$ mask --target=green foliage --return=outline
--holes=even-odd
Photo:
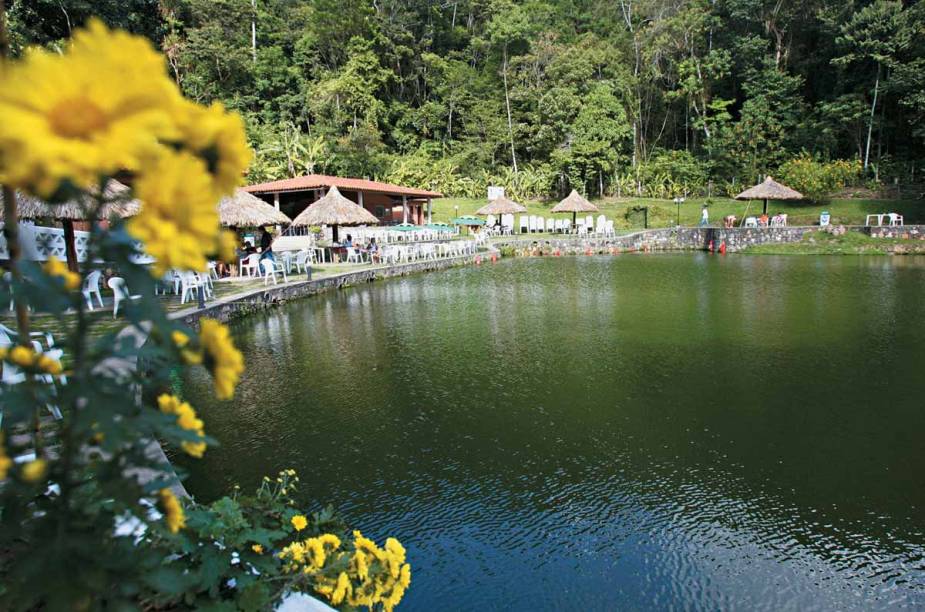
[[[805,150],[822,159],[869,158],[869,166],[882,174],[888,154],[898,167],[925,158],[925,5],[888,0],[857,3],[828,0],[768,4],[749,0],[662,2],[642,0],[603,13],[597,4],[546,0],[509,0],[436,3],[347,0],[257,0],[255,11],[250,0],[132,0],[124,4],[107,0],[14,0],[9,25],[15,53],[29,41],[58,48],[72,29],[92,15],[146,35],[166,53],[173,74],[187,95],[203,102],[217,100],[248,115],[256,158],[247,178],[261,181],[314,171],[368,177],[399,177],[455,195],[484,196],[484,186],[497,181],[523,196],[560,197],[573,187],[586,194],[666,195],[676,189],[698,191],[707,183],[749,185]],[[706,173],[679,177],[655,158],[665,151],[680,151],[697,161]],[[890,175],[911,182],[920,174],[908,171]],[[515,163],[524,180],[508,176]],[[256,29],[256,50],[251,45],[251,25]]]
[[[818,161],[807,155],[802,155],[781,165],[776,175],[779,180],[799,191],[808,199],[815,202],[823,201],[835,192],[842,189],[858,180],[861,174],[861,165],[859,160],[837,160],[829,162]]]

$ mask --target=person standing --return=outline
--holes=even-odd
[[[705,203],[702,208],[700,224],[701,227],[709,225],[708,209]]]
[[[272,249],[272,238],[266,227],[261,228],[260,247],[261,257],[260,255],[260,260],[269,259],[275,262],[275,260]]]

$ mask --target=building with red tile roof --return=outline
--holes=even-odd
[[[245,190],[273,204],[293,219],[310,204],[325,194],[330,187],[336,186],[343,195],[367,209],[384,224],[407,222],[422,224],[430,220],[432,199],[442,197],[442,193],[364,179],[313,174],[247,186]]]

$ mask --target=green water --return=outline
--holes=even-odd
[[[349,522],[379,540],[394,534],[408,547],[414,576],[403,610],[818,609],[878,609],[925,606],[925,265],[923,259],[714,256],[686,254],[513,260],[361,286],[301,301],[232,325],[249,367],[234,402],[211,401],[209,380],[198,376],[186,381],[185,391],[221,444],[195,465],[188,486],[197,497],[210,500],[235,484],[255,488],[263,475],[294,466],[303,478],[302,496],[312,506],[334,503]]]

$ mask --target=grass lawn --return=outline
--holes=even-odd
[[[813,255],[879,255],[925,253],[925,241],[902,239],[875,238],[856,232],[848,232],[838,236],[823,231],[807,234],[800,242],[783,244],[769,244],[752,246],[741,252],[749,254]]]
[[[772,215],[778,212],[789,214],[788,221],[790,225],[813,225],[818,223],[819,215],[822,211],[830,211],[832,224],[863,225],[867,214],[882,212],[896,212],[903,215],[906,224],[925,223],[925,202],[918,200],[886,200],[840,199],[821,204],[794,202],[769,202],[769,211]],[[677,208],[673,201],[637,198],[606,198],[593,201],[607,218],[613,219],[617,228],[643,228],[643,213],[632,209],[638,207],[649,207],[649,228],[674,226],[677,221]],[[741,220],[748,209],[748,215],[761,215],[762,201],[743,202],[725,198],[712,198],[709,206],[710,224],[718,226],[726,215],[734,214]],[[474,214],[476,210],[485,204],[487,200],[464,198],[444,198],[433,201],[433,220],[439,222],[448,222],[457,214]],[[681,224],[690,226],[699,223],[701,207],[707,198],[691,198],[681,205]],[[528,209],[528,214],[547,216],[554,216],[549,210],[557,203],[553,201],[544,202],[530,201],[522,202]],[[519,224],[519,219],[515,218],[515,224]]]

